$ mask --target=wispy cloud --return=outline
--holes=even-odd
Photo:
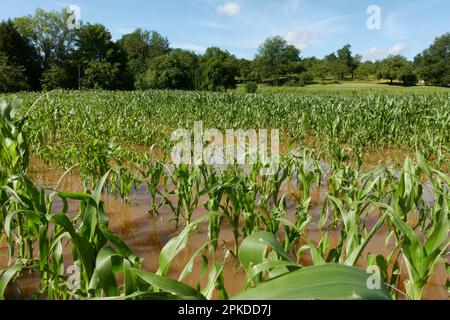
[[[197,44],[191,43],[174,43],[172,46],[172,47],[181,49],[193,51],[197,53],[204,53],[206,50],[207,49],[203,46]]]
[[[441,4],[447,0],[436,0],[432,1],[417,3],[413,2],[404,7],[400,10],[394,11],[387,16],[384,30],[386,34],[389,38],[396,39],[406,39],[408,36],[408,31],[413,28],[410,23],[408,23],[409,27],[408,28],[404,22],[405,19],[414,19],[410,17],[415,14],[423,12],[425,10],[432,8]]]
[[[228,2],[226,3],[217,7],[217,12],[222,15],[233,16],[237,15],[240,13],[241,9],[240,5],[238,3],[234,2]]]
[[[190,22],[192,23],[199,26],[208,28],[217,29],[231,30],[234,29],[232,26],[214,21],[210,20],[196,20]]]
[[[317,33],[308,31],[289,31],[284,37],[284,38],[289,44],[293,45],[299,49],[302,50],[309,46],[310,44],[319,39],[319,37]]]
[[[332,16],[319,20],[306,26],[299,26],[296,30],[292,30],[285,34],[284,38],[288,43],[293,45],[302,50],[313,44],[318,44],[321,40],[326,38],[332,35],[342,32],[343,28],[339,22],[356,16],[355,14],[346,15]]]
[[[410,48],[407,44],[403,43],[398,43],[393,46],[389,48],[371,48],[361,53],[362,59],[364,61],[375,61],[383,59],[390,55],[399,55],[403,54],[409,50],[410,50]]]
[[[311,28],[319,28],[324,26],[328,26],[333,23],[336,22],[341,21],[359,16],[361,14],[347,14],[349,15],[345,15],[333,16],[322,19],[312,24]]]

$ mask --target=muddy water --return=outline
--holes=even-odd
[[[172,211],[167,207],[163,207],[156,217],[149,215],[150,199],[144,187],[134,192],[130,205],[109,195],[104,195],[105,207],[110,219],[110,228],[121,237],[135,254],[143,259],[143,268],[148,271],[156,272],[159,264],[159,255],[162,248],[172,237],[178,234],[173,217]],[[189,238],[188,246],[180,253],[172,263],[169,274],[172,278],[177,278],[193,254],[208,241],[207,230],[205,226],[201,226]],[[245,275],[236,258],[231,255],[226,255],[224,274],[224,281],[227,292],[231,296],[242,291]],[[448,275],[442,263],[426,285],[424,299],[449,299],[445,284]],[[55,186],[64,172],[56,168],[47,168],[44,171],[41,163],[34,161],[30,171],[30,175],[35,183],[47,187]],[[30,298],[32,292],[36,291],[37,286],[38,274],[26,274],[21,280],[16,282],[10,289],[8,293],[11,297]],[[378,253],[387,256],[393,249],[393,239],[385,246],[387,231],[383,229],[378,231],[367,247],[365,253]],[[225,251],[233,249],[233,235],[230,227],[225,224],[221,231],[219,245],[215,258],[220,261],[224,261]],[[199,280],[202,285],[206,284],[207,278],[200,279],[202,266],[202,258],[198,257],[195,262],[193,271],[184,281],[195,288]],[[61,180],[59,190],[82,191],[78,175],[67,175]],[[313,202],[314,206],[312,210],[313,221],[317,221],[320,213],[320,207],[326,191],[317,189],[313,194]],[[323,234],[310,223],[305,232],[305,237],[317,244],[320,240]],[[5,244],[0,242],[0,268],[7,264]],[[198,209],[194,214],[193,220],[207,213],[202,204],[206,199],[202,198]],[[335,245],[339,239],[339,230],[329,232],[330,245]],[[65,249],[65,261],[67,267],[70,263],[71,249],[68,245]],[[301,258],[303,264],[311,264],[310,254],[306,253]],[[288,201],[289,215],[293,215],[295,203],[292,199]],[[74,213],[78,210],[77,203],[70,203],[70,212]],[[401,284],[405,280],[407,273],[403,262]],[[368,221],[369,226],[375,224],[378,217],[374,215]],[[54,210],[60,209],[62,204],[55,202]],[[366,261],[360,261],[359,266],[364,267]],[[404,287],[400,286],[399,290],[404,291]]]

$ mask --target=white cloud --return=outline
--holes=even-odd
[[[366,60],[374,61],[378,60],[383,59],[390,55],[400,55],[406,52],[410,49],[408,45],[404,43],[398,43],[393,46],[389,48],[371,48],[361,53],[362,57],[363,57],[363,61],[368,61]]]
[[[287,33],[284,37],[285,40],[291,45],[293,45],[299,49],[302,50],[309,46],[311,43],[317,40],[317,35],[311,32],[305,31],[298,32],[296,31],[292,31]]]
[[[217,7],[217,12],[220,14],[230,16],[234,16],[239,14],[241,9],[240,5],[238,3],[232,2],[228,2],[226,3]]]
[[[197,53],[202,53],[206,51],[206,48],[200,45],[195,44],[191,43],[175,43],[174,42],[173,47],[176,48],[193,51]]]
[[[410,49],[408,45],[404,43],[397,43],[397,44],[390,48],[389,50],[389,54],[395,54],[393,55],[402,54]]]
[[[355,17],[355,13],[350,15],[331,16],[312,23],[296,27],[298,31],[294,30],[290,31],[284,35],[284,39],[290,44],[296,46],[298,49],[303,50],[313,45],[319,45],[335,35],[343,32],[346,30],[346,26],[342,21]]]

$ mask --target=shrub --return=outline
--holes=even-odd
[[[245,83],[245,91],[248,93],[256,93],[258,89],[257,83],[253,81],[250,81]]]
[[[102,89],[110,89],[114,88],[119,71],[117,64],[111,64],[110,62],[104,61],[93,61],[89,62],[84,74],[83,81],[83,85],[85,88]]]
[[[299,78],[299,82],[300,86],[304,86],[313,83],[314,79],[313,74],[309,72],[305,72],[301,74],[300,74]]]
[[[418,78],[416,74],[411,70],[406,70],[402,72],[400,76],[400,80],[403,84],[405,86],[414,86],[417,84],[418,80]]]
[[[46,90],[52,90],[62,88],[67,88],[68,86],[69,81],[69,77],[65,69],[56,65],[53,65],[47,70],[43,73],[41,80],[41,84],[43,89]]]

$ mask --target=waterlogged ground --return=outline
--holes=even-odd
[[[173,214],[169,207],[163,207],[157,217],[147,214],[150,207],[150,199],[144,187],[134,193],[131,199],[131,205],[104,193],[103,199],[109,216],[111,229],[121,237],[135,254],[143,259],[143,268],[148,271],[156,272],[159,264],[159,254],[164,245],[179,232],[173,220]],[[227,292],[231,296],[242,291],[245,275],[236,258],[226,252],[233,249],[233,235],[229,225],[224,224],[221,231],[219,248],[216,253],[216,259],[222,262],[226,255],[225,264],[224,281]],[[193,254],[208,241],[206,226],[201,226],[190,236],[188,246],[172,262],[169,275],[174,278],[178,277]],[[57,168],[50,168],[34,158],[31,165],[29,174],[33,181],[39,185],[51,188],[57,184],[64,172]],[[448,294],[445,283],[448,276],[443,264],[440,264],[426,286],[424,295],[424,299],[448,299]],[[30,299],[38,286],[38,274],[24,274],[19,280],[14,282],[7,292],[7,297],[19,299]],[[323,188],[313,191],[312,223],[306,228],[305,237],[315,243],[320,241],[322,234],[314,225],[318,218],[326,190]],[[369,244],[364,255],[371,253],[389,254],[393,248],[393,239],[385,246],[387,234],[386,229],[380,229]],[[79,177],[75,174],[68,174],[60,182],[59,191],[83,191]],[[195,262],[192,273],[184,281],[191,286],[195,287],[199,281],[204,285],[207,280],[206,276],[201,279],[202,260],[199,256]],[[6,246],[3,240],[0,244],[0,268],[7,266]],[[329,232],[331,246],[336,244],[339,238],[339,229]],[[194,219],[207,213],[202,204],[205,199],[201,199],[198,210],[194,213]],[[66,245],[65,250],[65,265],[70,266],[71,249]],[[311,264],[309,253],[305,253],[302,258],[302,264],[307,265]],[[368,225],[373,226],[379,218],[375,212],[368,221]],[[288,204],[289,212],[293,215],[295,207],[295,202],[289,199]],[[78,209],[76,204],[70,203],[70,211],[73,215]],[[402,284],[406,276],[406,268],[402,262]],[[56,201],[54,207],[55,212],[62,207],[63,203]],[[366,261],[360,261],[359,266],[364,267]],[[404,292],[404,288],[400,286],[399,290]],[[404,297],[399,293],[399,300]]]

